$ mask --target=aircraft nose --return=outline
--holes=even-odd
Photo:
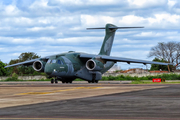
[[[53,71],[52,71],[51,67],[50,67],[46,65],[45,67],[45,71],[44,71],[47,75],[51,75]]]
[[[45,69],[45,72],[47,75],[51,75],[52,71],[48,70],[50,69]]]

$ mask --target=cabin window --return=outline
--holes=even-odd
[[[47,63],[51,63],[51,62],[50,58],[47,62]]]
[[[56,63],[56,60],[52,60],[52,63]]]

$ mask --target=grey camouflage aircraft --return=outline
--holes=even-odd
[[[106,26],[105,27],[95,28],[86,28],[89,29],[105,29],[105,37],[99,53],[98,55],[90,54],[83,53],[79,52],[70,51],[66,53],[63,53],[45,57],[40,58],[14,64],[6,66],[4,67],[6,68],[20,65],[24,65],[26,66],[31,65],[34,69],[35,70],[41,72],[45,72],[51,79],[51,83],[58,83],[58,80],[62,81],[62,83],[70,83],[77,78],[80,78],[89,82],[90,83],[98,83],[99,80],[101,80],[103,74],[107,71],[117,62],[127,62],[128,64],[133,63],[141,63],[145,65],[148,64],[170,65],[173,63],[169,63],[155,62],[143,60],[133,59],[121,57],[114,57],[110,56],[112,46],[116,30],[118,29],[139,28],[144,28],[142,27],[118,27],[112,24],[106,24]]]

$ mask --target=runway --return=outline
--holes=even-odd
[[[24,119],[28,120],[35,119],[55,119],[76,120],[83,119],[87,120],[92,119],[100,120],[104,119],[108,120],[113,119],[129,119],[127,120],[136,119],[162,119],[166,120],[169,119],[173,120],[180,119],[180,84],[176,84],[172,85],[168,84],[134,85],[128,84],[113,84],[109,83],[89,84],[85,83],[63,84],[51,84],[48,82],[29,82],[21,83],[23,82],[11,83],[4,83],[0,82],[0,119]]]

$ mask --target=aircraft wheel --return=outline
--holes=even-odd
[[[63,85],[65,82],[66,81],[62,81]]]
[[[54,79],[51,79],[51,84],[55,83],[54,82]]]
[[[88,81],[88,83],[91,83],[91,81]]]
[[[95,80],[95,83],[98,83],[98,80]]]
[[[68,83],[68,81],[65,82]]]
[[[58,80],[56,78],[55,81],[56,85],[58,82]]]
[[[69,83],[72,83],[72,81],[69,81]]]

